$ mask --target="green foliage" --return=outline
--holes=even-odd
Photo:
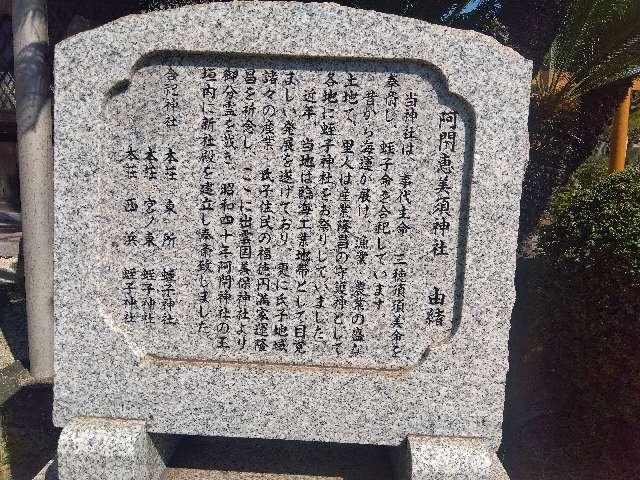
[[[530,317],[535,340],[541,347],[541,352],[530,352],[541,362],[549,361],[553,366],[551,378],[546,377],[544,382],[552,382],[568,394],[567,403],[571,411],[583,409],[586,418],[600,418],[602,424],[628,425],[632,429],[640,428],[638,413],[640,409],[640,351],[637,346],[640,335],[638,316],[640,309],[640,164],[629,165],[622,173],[608,173],[608,158],[593,156],[572,173],[567,185],[554,191],[549,208],[549,223],[542,227],[538,249],[544,255],[531,259],[540,263],[528,283],[530,300],[537,308]],[[596,478],[630,478],[627,474],[614,477],[603,475]]]
[[[640,169],[637,164],[628,166],[623,172],[609,174],[606,157],[592,157],[575,171],[566,186],[557,190],[552,197],[550,204],[550,223],[541,229],[539,251],[562,265],[583,270],[606,271],[616,282],[640,285]]]
[[[640,142],[640,94],[638,97],[634,99],[634,103],[632,104],[629,119],[629,130],[628,134],[630,142]],[[600,141],[609,142],[611,135],[613,123],[610,123],[600,136]],[[633,92],[637,94],[640,92]]]
[[[615,108],[628,89],[632,76],[640,73],[640,0],[565,0],[566,9],[559,4],[555,10],[561,20],[557,33],[533,81],[529,128],[531,139],[530,161],[523,187],[523,203],[520,234],[520,249],[527,250],[542,214],[546,210],[550,196],[556,186],[564,184],[575,168],[584,162],[595,147],[603,131],[610,122]],[[527,30],[527,25],[523,24],[521,30]]]
[[[551,46],[545,60],[545,68],[551,75],[540,77],[536,83],[536,90],[539,95],[550,98],[557,104],[572,104],[578,101],[582,95],[593,90],[636,75],[640,74],[640,0],[573,0],[558,33]]]
[[[512,0],[503,2],[497,14],[497,19],[507,32],[507,37],[495,36],[501,42],[514,49],[526,58],[533,61],[534,71],[538,70],[549,47],[554,38],[565,15],[571,0]]]

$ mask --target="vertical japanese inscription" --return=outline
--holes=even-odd
[[[391,369],[415,365],[429,346],[451,335],[462,172],[465,160],[467,114],[457,100],[448,98],[437,75],[420,66],[384,63],[184,58],[151,62],[137,71],[127,92],[106,104],[114,111],[138,108],[138,117],[113,127],[112,152],[102,184],[106,209],[115,214],[105,231],[105,244],[122,263],[109,266],[105,285],[114,300],[108,306],[114,322],[148,353],[165,358],[195,358],[223,362],[251,362]]]

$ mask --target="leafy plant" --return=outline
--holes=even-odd
[[[534,85],[534,93],[545,98],[557,106],[571,106],[576,104],[584,94],[623,79],[627,79],[640,74],[640,2],[636,0],[573,0],[557,34],[545,58],[544,73],[536,77]]]
[[[640,1],[634,0],[557,0],[555,9],[561,20],[558,30],[533,80],[530,116],[530,159],[524,181],[519,246],[522,252],[528,252],[534,240],[541,216],[546,209],[553,190],[567,181],[570,174],[585,161],[597,145],[598,139],[611,120],[615,108],[628,89],[632,76],[640,74]],[[555,4],[549,0],[537,0],[544,4]]]
[[[535,342],[541,346],[540,352],[531,351],[530,355],[550,367],[545,373],[544,384],[552,383],[554,391],[564,393],[567,416],[579,411],[582,417],[574,427],[579,439],[591,437],[594,446],[605,437],[614,438],[625,431],[632,432],[631,438],[637,438],[640,403],[640,354],[637,347],[640,331],[638,316],[640,309],[640,164],[634,163],[622,172],[609,174],[607,157],[592,156],[573,173],[564,187],[555,190],[550,202],[548,223],[542,227],[538,249],[542,255],[528,260],[532,269],[526,283],[528,301],[536,308],[526,319]],[[613,474],[620,462],[610,449],[611,439],[602,442],[603,451],[610,451],[611,458],[598,458],[599,467],[607,472],[588,477],[585,473],[594,471],[597,462],[590,466],[580,478],[632,478],[628,473]],[[593,446],[578,454],[580,459],[589,460]]]
[[[552,197],[550,204],[550,223],[541,229],[539,248],[541,253],[570,268],[591,269],[608,272],[621,282],[640,285],[640,169],[638,164],[629,165],[625,171],[612,174],[608,173],[606,157],[592,157],[575,171],[566,186],[557,190]]]

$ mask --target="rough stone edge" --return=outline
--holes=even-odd
[[[32,480],[58,480],[57,460],[53,459],[46,464],[43,468]]]
[[[471,438],[425,437],[409,435],[406,441],[406,448],[397,476],[401,480],[440,480],[444,479],[459,480],[510,480],[495,452],[491,450],[483,439]]]
[[[498,44],[493,39],[489,40],[485,36],[475,33],[461,32],[450,28],[431,25],[415,20],[367,11],[363,11],[353,10],[346,7],[335,7],[327,5],[322,5],[323,8],[329,7],[338,11],[345,12],[350,16],[359,16],[370,19],[392,19],[393,21],[402,22],[405,27],[412,25],[416,28],[429,34],[437,33],[441,35],[445,33],[457,36],[460,43],[464,37],[464,42],[469,42],[470,38],[493,48]],[[291,11],[296,5],[280,2],[264,2],[260,4],[256,4],[253,2],[241,2],[233,4],[216,4],[204,5],[196,7],[186,7],[182,9],[145,14],[151,17],[157,17],[157,23],[163,18],[168,18],[169,15],[182,14],[184,20],[184,13],[188,17],[192,9],[199,10],[203,12],[210,10],[229,10],[250,9],[254,7],[264,8],[276,6],[285,10]],[[85,32],[63,42],[55,49],[58,53],[67,48],[73,48],[75,42],[83,42],[87,41],[92,43],[99,42],[99,38],[110,31],[115,34],[119,30],[124,29],[131,24],[139,21],[139,16],[129,16],[102,27],[94,31]],[[511,60],[521,60],[521,69],[530,73],[531,68],[530,64],[517,54],[506,47],[500,47],[500,52],[503,57],[510,57]],[[101,56],[110,55],[117,58],[122,56],[121,52],[117,52],[114,46],[110,44],[109,48],[103,48],[102,51],[107,53]],[[503,314],[499,315],[500,319],[497,319],[496,325],[504,330],[506,321],[508,330],[508,319]],[[515,242],[512,248],[508,248],[508,250],[513,250],[511,257],[513,257],[513,263],[510,259],[502,263],[508,268],[515,265]],[[526,156],[522,155],[520,164],[515,167],[523,172],[526,162]],[[498,372],[500,377],[504,377],[503,373],[506,373],[506,355],[503,363],[503,368],[497,368],[503,372]],[[528,140],[522,139],[520,143],[522,153],[524,153],[526,143],[528,147]],[[406,58],[390,55],[383,57],[391,60],[395,59],[402,60]],[[506,296],[512,301],[515,297],[515,291],[509,291]],[[59,359],[62,355],[62,346],[59,345],[60,349],[56,349],[56,357]],[[69,274],[69,270],[63,275],[57,270],[55,275],[59,278]],[[131,56],[135,56],[137,54],[132,47],[124,47],[129,48]],[[318,4],[313,5],[306,5],[300,8],[317,8]],[[529,111],[521,105],[520,113],[524,114]],[[521,94],[526,90],[521,84],[520,88],[516,88]],[[511,191],[511,197],[519,196],[519,189],[517,192]],[[449,85],[449,90],[453,93],[457,93],[452,87],[450,80]],[[63,424],[65,420],[59,419],[56,424]],[[511,274],[507,273],[512,283],[513,275],[511,271]],[[526,118],[520,125],[524,124],[526,132]],[[511,206],[516,207],[515,202],[511,202]],[[181,49],[181,46],[177,46],[173,49]],[[504,347],[504,352],[506,352],[506,341]],[[500,282],[504,286],[507,282]],[[510,300],[507,304],[514,304]],[[101,81],[102,84],[108,84],[104,81]],[[439,70],[441,65],[436,65]],[[375,57],[375,55],[369,55],[369,57]],[[479,157],[476,150],[476,158]],[[494,50],[493,54],[498,54]],[[521,132],[523,130],[515,128]],[[56,247],[56,253],[59,253]],[[463,97],[467,95],[461,94]]]
[[[144,421],[76,417],[67,424],[61,433],[58,446],[58,476],[67,480],[76,480],[77,476],[72,478],[73,473],[83,472],[82,478],[100,480],[104,478],[140,480],[159,480],[166,469],[166,461],[172,449],[172,445],[161,441],[159,446],[150,438]]]

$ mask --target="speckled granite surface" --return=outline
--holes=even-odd
[[[409,436],[408,441],[408,452],[411,458],[406,467],[407,478],[419,480],[508,480],[509,478],[497,457],[481,440],[469,438],[434,438]]]
[[[300,475],[272,474],[266,473],[235,472],[231,471],[201,470],[173,468],[167,469],[161,480],[339,480],[339,477],[304,476]]]
[[[159,450],[146,431],[144,422],[133,420],[84,418],[76,417],[64,427],[59,440],[57,462],[41,472],[44,476],[57,474],[60,480],[100,480],[108,478],[115,480],[159,480],[165,470],[165,464]]]
[[[531,65],[513,51],[480,34],[459,31],[409,19],[324,4],[298,4],[290,2],[233,2],[198,6],[125,18],[71,38],[57,45],[55,59],[55,300],[56,340],[55,423],[61,427],[77,416],[115,417],[145,420],[149,432],[329,441],[397,445],[409,434],[481,438],[493,449],[497,448],[501,432],[509,321],[515,295],[513,283],[521,181],[528,154],[527,122]],[[469,152],[462,167],[458,219],[463,227],[455,239],[457,268],[446,277],[455,281],[458,314],[450,320],[450,333],[427,340],[422,357],[406,361],[407,368],[379,368],[380,360],[373,352],[368,363],[319,361],[315,364],[294,364],[286,357],[268,364],[263,360],[249,362],[241,355],[226,361],[193,340],[197,358],[184,357],[191,344],[156,342],[161,355],[149,355],[150,344],[119,325],[110,282],[124,265],[110,254],[114,240],[108,233],[119,229],[119,212],[109,211],[110,186],[114,136],[120,135],[110,98],[127,98],[126,88],[135,93],[137,74],[157,52],[179,56],[202,54],[224,60],[221,54],[243,55],[247,58],[285,57],[295,64],[296,58],[370,61],[396,65],[412,64],[435,74],[434,84],[466,106],[470,134],[465,146]],[[130,122],[137,112],[130,111],[121,118]]]
[[[206,470],[175,468],[167,468],[163,472],[159,480],[339,480],[340,477],[309,476],[297,475],[277,474],[242,472],[236,472],[212,470]],[[40,472],[32,480],[59,480],[57,465],[53,460]],[[114,478],[109,476],[108,478]]]
[[[99,234],[105,258],[118,258],[120,263],[106,266],[101,294],[104,309],[112,314],[113,326],[146,355],[160,359],[401,371],[416,368],[430,348],[448,340],[460,321],[454,297],[459,249],[455,243],[462,233],[461,204],[468,204],[468,190],[462,188],[466,157],[470,160],[473,145],[466,138],[473,121],[463,102],[448,95],[440,75],[423,65],[387,61],[266,59],[173,53],[147,57],[137,64],[126,89],[108,97],[103,110],[106,157],[98,184],[100,215],[110,219]],[[165,321],[162,272],[174,268],[172,322]],[[439,140],[441,131],[455,135],[449,146]],[[431,302],[436,287],[443,301],[435,307]],[[223,319],[217,308],[228,304],[229,318]],[[148,304],[155,300],[158,314],[150,317]],[[123,288],[130,289],[129,304],[123,306]],[[220,245],[227,245],[232,256],[222,258]],[[228,271],[216,268],[232,258]],[[220,301],[220,292],[227,292],[228,303]],[[172,99],[167,102],[165,93],[173,86]],[[142,275],[153,268],[156,278]],[[216,200],[204,199],[203,189]],[[241,301],[244,318],[237,318]],[[218,280],[227,274],[228,285]],[[141,292],[149,284],[155,291]]]

